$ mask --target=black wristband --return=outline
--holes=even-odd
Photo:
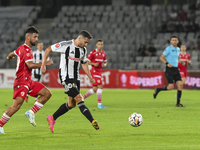
[[[164,63],[167,65],[168,65],[168,62]]]

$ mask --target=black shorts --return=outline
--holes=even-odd
[[[73,97],[73,98],[77,96],[79,93],[80,95],[80,81],[79,80],[67,79],[69,80],[65,80],[64,83],[62,83],[65,89],[65,93],[69,95],[67,96]]]
[[[166,66],[166,68],[165,75],[169,84],[172,84],[174,80],[175,82],[179,81],[183,81],[181,79],[181,75],[180,75],[178,67],[174,67],[170,68]]]

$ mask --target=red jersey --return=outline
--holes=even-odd
[[[99,53],[97,50],[98,49],[95,49],[91,51],[88,56],[87,60],[93,63],[99,63],[98,67],[92,66],[91,72],[102,72],[102,63],[107,61],[106,54],[107,53],[103,50],[102,49]]]
[[[20,46],[13,52],[17,55],[17,64],[16,73],[16,77],[15,81],[14,86],[17,85],[25,85],[29,86],[31,79],[31,75],[32,69],[29,69],[27,65],[26,66],[26,62],[31,61],[33,61],[33,54],[31,49],[28,45],[24,44]]]
[[[184,54],[180,54],[180,56],[179,57],[182,62],[185,62],[186,65],[184,66],[180,63],[178,63],[178,67],[180,71],[187,71],[187,60],[191,61],[190,54],[186,53]]]

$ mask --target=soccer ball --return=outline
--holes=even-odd
[[[142,115],[136,112],[134,113],[133,113],[129,116],[128,120],[130,125],[134,127],[137,127],[141,125],[143,121]]]

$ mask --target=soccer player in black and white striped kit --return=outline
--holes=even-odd
[[[83,115],[91,122],[93,127],[97,130],[99,129],[99,126],[97,122],[93,117],[91,114],[90,110],[85,106],[84,100],[81,94],[80,93],[80,76],[79,72],[80,64],[81,64],[83,69],[89,78],[91,83],[95,83],[95,81],[92,77],[88,68],[87,57],[86,58],[87,52],[87,51],[86,47],[92,38],[91,34],[87,31],[84,30],[79,33],[78,37],[74,40],[64,41],[58,43],[51,46],[46,49],[44,55],[41,68],[43,74],[46,70],[44,63],[45,64],[48,57],[51,52],[61,52],[60,61],[59,73],[61,82],[65,89],[65,93],[68,94],[68,102],[65,103],[60,106],[56,112],[52,115],[47,116],[47,120],[51,131],[54,132],[54,128],[55,120],[60,116],[64,114],[74,107],[78,104],[78,106]]]
[[[43,49],[44,47],[42,42],[38,42],[37,46],[37,50],[33,51],[34,64],[35,63],[42,63],[43,55],[44,55],[44,51]],[[32,80],[39,82],[41,82],[41,75],[42,77],[41,69],[39,68],[35,69],[33,69],[32,72]],[[47,62],[49,59],[48,57]]]
[[[37,50],[33,51],[34,64],[35,63],[42,63],[43,55],[44,55],[44,51],[43,49],[44,47],[42,42],[38,42],[37,46]],[[32,80],[39,82],[41,82],[42,73],[41,72],[41,68],[35,68],[37,69],[32,69]],[[39,97],[35,97],[35,102],[38,98]],[[28,94],[26,100],[27,102],[28,100]],[[49,61],[49,58],[47,58],[47,61]]]

